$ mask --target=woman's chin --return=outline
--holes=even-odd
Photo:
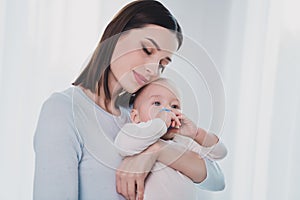
[[[124,88],[127,92],[132,94],[138,91],[142,86],[136,86],[134,87],[128,88]]]

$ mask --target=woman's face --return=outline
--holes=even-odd
[[[122,35],[119,39],[114,50],[111,61],[111,71],[114,77],[125,90],[130,93],[133,93],[146,84],[158,78],[164,69],[172,60],[173,53],[177,50],[178,42],[176,35],[167,29],[156,25],[149,25],[145,27],[131,30]]]

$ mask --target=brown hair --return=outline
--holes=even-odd
[[[100,95],[100,85],[103,84],[105,97],[108,101],[112,98],[108,87],[108,76],[110,69],[110,64],[112,55],[116,44],[122,32],[137,28],[141,28],[149,24],[159,25],[172,31],[177,35],[178,43],[179,43],[178,48],[181,46],[183,38],[181,28],[176,20],[167,8],[164,7],[160,2],[152,0],[138,0],[128,4],[122,9],[121,9],[108,25],[105,30],[99,43],[86,67],[72,85],[80,85],[87,89],[91,90],[92,92],[96,92],[96,82],[98,85],[98,95]]]

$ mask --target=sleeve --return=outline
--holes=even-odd
[[[215,160],[220,160],[227,156],[227,149],[225,145],[220,141],[216,144],[210,147],[205,147],[201,145],[196,142],[191,138],[177,134],[173,139],[174,141],[183,145],[189,150],[193,151],[197,153],[202,157],[204,158],[207,157],[208,159]]]
[[[227,149],[225,145],[220,141],[219,142],[211,147],[202,147],[202,151],[204,154],[205,155],[209,156],[207,157],[213,160],[220,160],[226,157],[227,153]]]
[[[72,111],[72,104],[68,100],[68,99],[61,94],[54,94],[43,104],[36,130],[34,138],[35,162],[35,172],[34,183],[33,200],[40,200],[67,199],[78,200],[78,164],[81,157],[81,146],[73,124]]]
[[[217,162],[205,158],[206,169],[207,171],[207,176],[205,180],[200,183],[195,183],[196,187],[202,189],[212,191],[219,191],[224,190],[225,186],[225,181],[224,176],[221,170],[221,169],[217,163]]]
[[[167,132],[167,128],[165,122],[159,118],[157,118],[146,122],[142,122],[138,124],[130,123],[128,123],[123,126],[118,134],[115,139],[114,144],[121,156],[131,156],[137,154],[141,152],[157,141],[157,140]]]

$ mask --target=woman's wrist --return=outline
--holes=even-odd
[[[187,149],[182,146],[173,144],[171,144],[163,140],[159,140],[158,143],[159,149],[157,152],[157,161],[158,161],[168,166],[175,161],[184,154],[187,150]]]
[[[151,159],[154,159],[156,162],[158,159],[160,152],[161,154],[161,149],[166,145],[160,140],[158,140],[158,141],[149,146],[143,153],[143,154],[147,154],[151,155]]]

